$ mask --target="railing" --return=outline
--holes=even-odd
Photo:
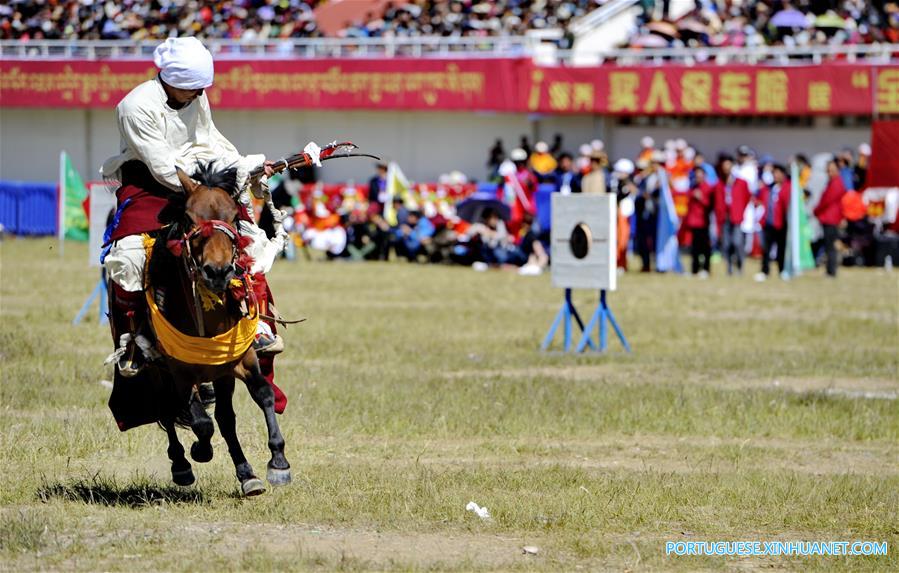
[[[749,48],[744,47],[698,48],[633,48],[602,51],[586,54],[582,51],[578,53],[579,61],[591,65],[598,65],[610,63],[621,65],[661,65],[675,63],[688,65],[703,64],[765,63],[782,65],[809,63],[815,64],[827,61],[845,61],[849,62],[864,61],[883,63],[899,61],[899,44],[866,44],[862,45],[828,45],[805,47],[765,46]],[[563,65],[570,61],[574,52],[569,50],[557,52],[558,63]]]
[[[228,40],[208,40],[207,45],[218,59],[282,59],[432,57],[468,58],[533,57],[539,53],[541,62],[568,66],[572,61],[573,51],[559,49],[535,36],[460,38],[435,37],[395,38],[339,38],[271,40],[247,42]],[[592,53],[579,52],[578,62],[593,65],[608,63],[623,65],[641,65],[721,63],[774,63],[778,64],[819,63],[825,61],[850,61],[899,62],[899,44],[873,44],[805,47],[765,46],[752,48],[667,48],[603,50]],[[7,59],[151,59],[153,50],[159,42],[137,42],[125,40],[98,41],[94,40],[0,40],[0,57]]]
[[[571,30],[577,37],[606,23],[614,17],[635,5],[640,0],[611,0],[600,7],[588,13],[573,23]]]

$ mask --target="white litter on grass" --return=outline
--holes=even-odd
[[[521,549],[523,549],[523,553],[529,555],[537,555],[539,552],[539,548],[536,546],[525,546]]]
[[[474,513],[480,518],[485,521],[490,521],[491,517],[487,508],[479,506],[478,504],[471,500],[466,506],[466,510]]]

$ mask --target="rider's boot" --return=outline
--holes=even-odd
[[[273,332],[270,326],[260,319],[257,325],[257,332],[252,346],[258,355],[274,355],[284,351],[284,343],[281,336]]]
[[[281,353],[284,349],[284,342],[281,336],[275,333],[272,327],[261,318],[258,322],[256,336],[253,345],[257,355],[262,356],[266,355],[270,356]],[[277,310],[272,303],[268,288],[266,288],[264,294],[261,295],[259,301],[259,309],[261,313],[266,314],[273,317],[277,317]]]
[[[124,290],[114,282],[110,281],[110,293],[111,323],[116,350],[109,358],[115,360],[120,374],[125,377],[134,377],[148,361],[159,357],[150,338],[144,333],[144,328],[147,318],[147,305],[143,291],[131,292]]]

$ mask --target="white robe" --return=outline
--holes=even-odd
[[[159,80],[155,79],[141,84],[131,91],[116,107],[116,114],[121,140],[121,153],[108,159],[100,169],[103,178],[120,180],[120,167],[127,161],[138,160],[144,163],[158,182],[176,191],[183,190],[174,167],[179,167],[190,175],[196,170],[197,163],[218,160],[221,167],[238,166],[237,188],[244,189],[240,201],[249,207],[250,201],[245,189],[249,171],[261,165],[265,159],[264,155],[241,156],[235,147],[214,127],[206,93],[181,109],[175,111],[166,104],[167,97]],[[126,291],[135,292],[143,290],[143,275],[145,255],[140,236],[123,237],[113,244],[105,260],[108,276]],[[250,236],[254,242],[244,250],[255,259],[251,272],[267,273],[284,245],[284,238],[279,236],[270,241],[259,227],[246,221],[239,221],[241,234]]]
[[[238,168],[238,187],[242,188],[246,182],[249,171],[261,165],[265,159],[264,155],[241,156],[233,144],[220,133],[214,125],[207,97],[205,93],[181,109],[175,110],[167,105],[167,97],[159,80],[155,79],[144,82],[134,89],[116,106],[116,117],[121,139],[119,154],[108,159],[99,170],[105,179],[120,179],[119,171],[124,162],[138,160],[144,163],[158,182],[176,191],[182,190],[174,168],[179,167],[189,174],[195,173],[198,162],[218,161],[222,168],[234,165]]]

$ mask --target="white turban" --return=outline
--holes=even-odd
[[[160,77],[167,84],[175,88],[190,90],[209,88],[213,82],[214,73],[212,55],[199,40],[194,37],[184,37],[180,38],[170,38],[156,48],[154,52],[154,62],[161,70]]]

